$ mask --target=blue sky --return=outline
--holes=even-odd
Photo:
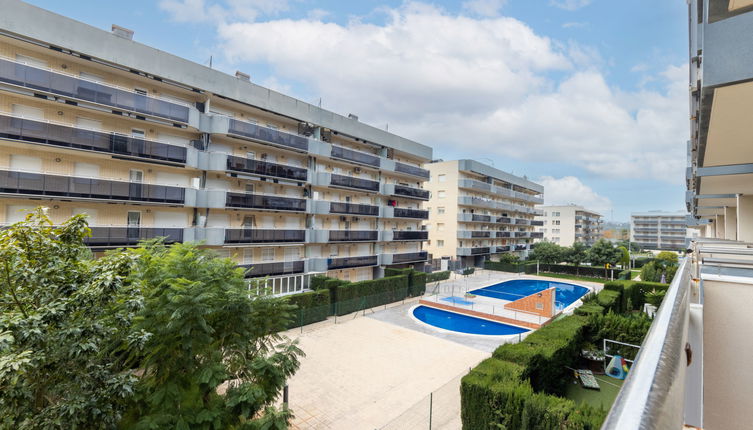
[[[687,106],[687,7],[685,1],[541,0],[398,1],[370,0],[351,2],[328,0],[177,0],[117,2],[32,0],[33,4],[107,30],[114,23],[135,30],[135,40],[206,65],[211,55],[214,67],[229,73],[239,70],[249,73],[254,81],[313,103],[321,97],[323,107],[342,114],[357,113],[362,121],[435,147],[435,158],[473,158],[544,183],[546,203],[579,203],[601,211],[609,218],[628,220],[630,211],[681,210],[684,206],[685,143],[688,137]]]

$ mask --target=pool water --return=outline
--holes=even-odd
[[[527,279],[516,279],[503,282],[472,291],[469,293],[488,297],[511,301],[517,300],[535,293],[554,287],[556,288],[555,300],[557,309],[562,310],[589,292],[589,289],[584,287],[566,283],[551,281]]]
[[[451,297],[442,298],[439,300],[450,302],[454,304],[467,305],[465,306],[471,305],[474,303],[472,302],[464,299],[460,297],[454,296],[449,296]]]
[[[470,334],[487,335],[513,335],[528,332],[529,330],[518,327],[465,315],[425,306],[418,306],[413,311],[413,315],[419,320],[425,323],[442,329]]]

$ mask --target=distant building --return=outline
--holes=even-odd
[[[534,218],[543,225],[537,227],[542,236],[544,241],[552,242],[564,246],[572,246],[576,241],[591,246],[601,237],[602,215],[578,205],[570,204],[571,205],[547,206],[538,206],[544,213]]]
[[[686,214],[683,212],[669,212],[652,211],[648,212],[636,213],[631,214],[630,241],[638,243],[643,249],[668,250],[681,250],[685,249],[686,243],[687,229]]]

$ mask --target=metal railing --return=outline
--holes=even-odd
[[[376,192],[379,191],[380,183],[376,181],[355,177],[335,174],[331,174],[330,185],[351,188]]]
[[[378,265],[378,256],[374,255],[369,256],[344,257],[338,258],[331,258],[327,260],[327,266],[328,270],[332,270],[348,268],[370,266],[374,266]]]
[[[307,169],[298,167],[258,160],[254,160],[235,156],[228,156],[226,165],[226,169],[230,170],[261,175],[292,179],[302,181],[307,181]]]
[[[428,179],[430,178],[430,174],[428,170],[418,167],[399,162],[395,162],[395,171],[409,174],[423,178]]]
[[[335,242],[340,241],[376,241],[378,238],[379,232],[375,230],[329,230],[329,241]]]
[[[226,207],[248,208],[291,211],[306,211],[306,200],[302,199],[268,195],[236,193],[228,192],[226,199]]]
[[[255,124],[230,118],[228,133],[239,136],[248,138],[267,143],[272,143],[278,145],[305,151],[308,151],[308,139],[305,137],[262,126]]]
[[[330,202],[330,213],[345,214],[360,215],[379,216],[379,207],[371,205],[363,204],[348,203],[336,202]]]
[[[173,228],[145,227],[136,226],[118,227],[103,227],[91,226],[91,237],[85,238],[84,241],[86,245],[94,247],[103,246],[130,246],[137,245],[140,241],[162,237],[164,238],[164,243],[168,243],[182,242],[184,229],[179,227]]]
[[[270,243],[291,242],[296,243],[305,241],[306,234],[306,230],[289,230],[240,228],[242,229],[225,229],[225,243]]]
[[[403,196],[418,199],[424,200],[428,200],[430,196],[430,192],[427,190],[399,185],[394,185],[394,195]]]
[[[333,145],[331,151],[331,156],[335,158],[347,160],[367,165],[378,167],[380,166],[380,157],[375,155],[339,146]]]
[[[424,210],[404,208],[395,207],[393,212],[395,217],[404,218],[428,219],[429,215],[428,211]]]
[[[420,251],[422,252],[406,253],[396,254],[392,254],[392,264],[400,264],[404,263],[413,262],[426,261],[429,254],[425,251]]]
[[[428,231],[400,231],[396,230],[392,232],[392,240],[396,241],[407,240],[428,240]]]
[[[238,265],[240,267],[246,269],[245,277],[248,278],[267,276],[274,276],[288,274],[302,273],[304,270],[305,262],[301,260],[299,261],[278,262],[254,263]]]

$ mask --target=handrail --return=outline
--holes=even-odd
[[[681,264],[637,356],[636,360],[605,421],[602,430],[668,429],[681,429],[684,422],[684,390],[687,361],[685,349],[688,331],[690,268],[690,259],[685,259]]]

